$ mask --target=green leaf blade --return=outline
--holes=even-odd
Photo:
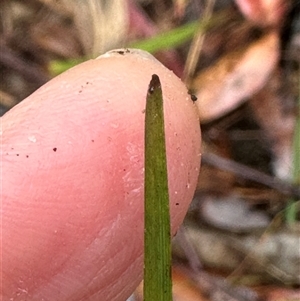
[[[177,47],[190,40],[198,29],[198,22],[192,22],[171,30],[168,32],[161,33],[153,37],[144,40],[138,41],[131,43],[130,48],[138,48],[149,52],[154,53],[160,50],[164,50],[171,49]]]
[[[145,125],[145,213],[144,264],[144,301],[168,301],[172,300],[171,263],[171,239],[168,182],[166,153],[163,102],[161,84],[158,76],[154,74],[150,82],[147,95]]]

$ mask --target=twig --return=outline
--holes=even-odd
[[[199,31],[194,37],[194,38],[190,47],[185,66],[183,76],[184,81],[189,85],[189,81],[194,74],[196,67],[198,61],[205,37],[205,32]],[[214,4],[215,4],[215,0],[209,0],[206,2],[208,2],[206,7],[204,13],[203,19],[208,20],[211,18],[212,13]],[[199,22],[203,22],[202,18]]]
[[[273,177],[249,167],[231,160],[223,158],[217,155],[211,153],[207,153],[202,155],[202,162],[209,165],[219,168],[219,169],[231,172],[245,179],[251,180],[265,185],[269,187],[277,190],[282,193],[286,195],[293,196],[300,199],[300,187],[285,182],[275,177]]]

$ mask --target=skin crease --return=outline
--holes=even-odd
[[[174,234],[183,219],[193,195],[196,186],[200,163],[200,129],[196,108],[181,81],[170,71],[144,52],[125,49],[125,53],[111,52],[95,60],[90,60],[71,69],[52,80],[11,110],[1,118],[2,132],[1,154],[2,170],[1,211],[2,215],[1,278],[1,296],[3,301],[8,300],[126,300],[142,279],[143,268],[143,217],[144,111],[147,90],[152,74],[157,74],[161,80],[164,99],[167,157],[168,165],[172,229]]]

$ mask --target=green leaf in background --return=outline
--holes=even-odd
[[[195,33],[201,26],[199,26],[199,22],[192,22],[163,33],[162,33],[150,38],[132,43],[127,47],[132,48],[136,48],[144,50],[149,52],[153,54],[154,53],[160,50],[169,49],[174,48],[183,44],[192,38]],[[51,75],[55,76],[82,62],[88,58],[77,58],[79,59],[59,60],[54,60],[49,63],[48,69]],[[202,25],[204,30],[205,25]]]
[[[79,58],[75,59],[57,60],[53,60],[48,64],[48,68],[50,75],[55,76],[56,76],[75,66],[80,63],[81,63],[88,59],[86,58]]]
[[[230,19],[231,15],[224,11],[217,14],[211,18],[205,19],[198,21],[188,23],[165,32],[160,33],[155,36],[151,37],[147,39],[134,42],[129,45],[130,48],[136,48],[144,50],[149,52],[153,54],[154,53],[161,50],[173,49],[182,45],[193,38],[194,34],[200,31],[204,33],[215,26],[220,26]]]
[[[145,210],[144,216],[145,220],[144,245],[144,301],[172,301],[171,263],[171,244],[170,221],[168,182],[166,153],[163,102],[162,91],[160,80],[158,76],[154,74],[150,82],[147,95],[146,105],[145,128]]]
[[[200,31],[205,32],[215,26],[220,26],[228,20],[232,15],[226,11],[217,14],[211,18],[193,22],[188,23],[165,32],[160,33],[155,36],[146,39],[133,42],[126,46],[130,48],[136,48],[144,50],[149,52],[153,54],[158,51],[164,50],[171,49],[181,46],[193,38],[194,34]],[[49,63],[48,68],[49,71],[52,76],[55,76],[84,61],[93,57],[83,57],[83,58],[60,60],[54,60]]]
[[[157,35],[150,38],[132,43],[129,47],[132,48],[136,48],[144,50],[149,52],[153,54],[154,53],[160,50],[164,50],[178,47],[179,46],[191,39],[199,27],[199,22],[192,22],[163,33]]]

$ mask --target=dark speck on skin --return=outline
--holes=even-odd
[[[128,49],[124,49],[126,50],[121,50],[117,51],[118,54],[123,55],[126,53],[130,53],[130,50]]]
[[[177,206],[180,204],[178,203],[174,204]]]
[[[197,99],[196,95],[195,95],[190,91],[188,91],[189,96],[190,94],[191,99],[193,102],[197,101]]]
[[[56,146],[54,149],[53,147],[53,151],[56,152],[57,150]]]
[[[197,97],[193,94],[191,94],[191,99],[193,102],[197,101]]]
[[[19,156],[19,154],[16,154],[16,156]]]
[[[94,140],[90,140],[93,142],[94,142]]]
[[[26,158],[29,158],[29,155],[26,155]]]

